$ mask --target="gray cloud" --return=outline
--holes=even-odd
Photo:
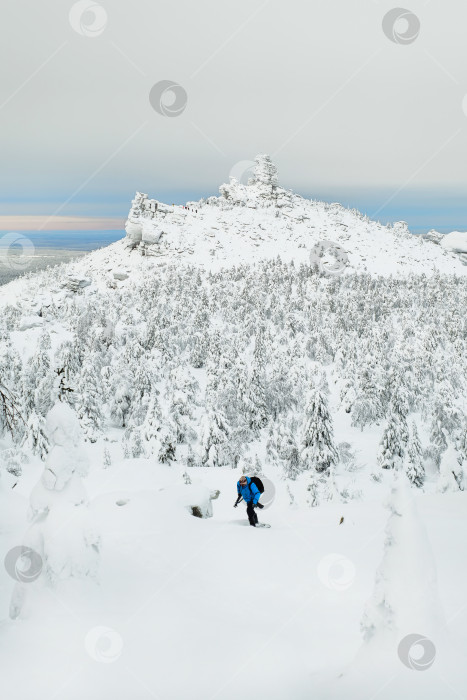
[[[114,0],[100,3],[107,13],[107,24],[98,36],[86,36],[71,27],[68,16],[73,1],[8,2],[8,21],[2,21],[0,51],[4,74],[0,90],[1,187],[4,200],[22,191],[33,199],[52,198],[59,203],[71,198],[60,214],[74,213],[73,202],[108,196],[130,196],[137,187],[157,196],[159,191],[213,192],[238,160],[250,159],[258,152],[274,153],[283,184],[312,193],[315,189],[370,186],[396,190],[402,186],[463,186],[467,123],[462,104],[467,85],[464,30],[467,18],[467,6],[459,0],[447,4],[413,1],[408,8],[420,18],[420,35],[408,46],[389,41],[382,28],[383,16],[395,6],[385,1],[294,2],[238,0],[234,3],[220,3],[213,0],[164,2]],[[148,100],[151,87],[162,80],[171,80],[186,89],[188,104],[173,119],[155,111]],[[89,24],[92,13],[82,17]]]

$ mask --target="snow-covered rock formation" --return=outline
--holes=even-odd
[[[435,270],[465,274],[461,259],[447,248],[430,245],[433,238],[412,235],[405,221],[386,226],[370,219],[356,210],[347,209],[339,204],[308,200],[279,185],[276,167],[268,155],[260,155],[255,158],[256,165],[247,185],[233,177],[219,188],[220,196],[214,196],[184,205],[166,205],[138,191],[133,199],[126,226],[126,238],[123,246],[126,251],[138,248],[141,254],[168,260],[184,261],[213,269],[280,256],[283,260],[309,263],[316,245],[325,241],[333,242],[348,255],[347,271],[365,272],[383,275],[416,272],[430,274]],[[104,255],[119,248],[118,243],[108,249]]]
[[[447,234],[442,234],[434,230],[430,230],[427,234],[423,234],[421,238],[439,245],[446,251],[457,254],[459,258],[464,265],[467,265],[467,232],[454,231]]]

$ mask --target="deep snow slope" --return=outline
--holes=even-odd
[[[464,558],[452,556],[452,550],[462,552],[466,523],[465,494],[414,496],[418,510],[417,519],[427,530],[439,574],[435,585],[446,617],[433,639],[437,649],[434,666],[423,672],[408,669],[397,657],[397,643],[367,648],[360,635],[360,620],[375,585],[375,570],[381,562],[388,512],[378,500],[304,509],[290,508],[286,486],[280,483],[272,507],[260,513],[260,520],[273,524],[270,530],[254,530],[248,526],[243,505],[232,509],[239,472],[229,469],[192,469],[192,480],[221,491],[211,519],[193,518],[182,506],[178,492],[184,489],[181,471],[144,460],[124,460],[103,471],[95,460],[87,485],[96,527],[102,539],[102,555],[98,582],[68,578],[53,589],[30,584],[30,613],[27,620],[6,621],[12,580],[0,570],[2,635],[2,696],[11,700],[24,700],[32,695],[39,700],[150,700],[154,698],[208,700],[258,699],[283,700],[379,698],[383,700],[450,699],[460,698],[465,686],[465,635]],[[398,564],[408,555],[423,574],[424,552],[419,532],[412,525],[406,533],[419,558],[404,542],[397,542],[392,556]],[[387,567],[385,572],[394,576],[385,586],[388,599],[404,607],[404,591],[398,590],[398,571]],[[0,533],[2,551],[17,542],[14,531],[27,525],[18,518],[10,531]],[[421,578],[414,582],[422,602],[432,583]],[[422,629],[409,630],[431,635],[429,611]],[[18,500],[27,495],[30,484],[23,482]],[[393,474],[386,474],[386,486],[389,490]]]

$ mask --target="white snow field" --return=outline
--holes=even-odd
[[[135,196],[123,240],[66,265],[20,278],[0,288],[0,554],[0,693],[2,700],[310,700],[456,700],[466,697],[467,681],[467,362],[467,268],[459,254],[410,234],[402,222],[387,228],[339,205],[305,200],[277,186],[274,165],[263,155],[250,185],[222,185],[221,196],[178,208]],[[243,473],[262,477],[266,487],[258,517],[271,528],[250,528],[244,502],[234,509],[237,481]],[[340,246],[328,259],[325,240]]]
[[[364,643],[359,627],[366,604],[374,598],[375,572],[383,558],[385,530],[389,515],[379,499],[309,508],[291,508],[285,486],[280,486],[273,505],[259,514],[272,528],[255,530],[248,525],[243,504],[234,510],[236,471],[228,469],[200,469],[199,477],[209,488],[220,488],[212,519],[194,518],[181,504],[179,493],[184,487],[180,468],[158,466],[147,460],[126,460],[105,470],[94,468],[86,482],[95,523],[103,540],[98,582],[70,579],[50,588],[37,582],[25,584],[30,608],[26,619],[7,620],[12,581],[3,570],[1,580],[2,696],[12,700],[28,698],[86,699],[215,698],[322,698],[416,698],[463,697],[467,680],[464,660],[466,651],[465,542],[467,514],[465,493],[413,496],[418,514],[403,513],[395,541],[386,553],[383,577],[378,589],[375,639]],[[421,672],[404,667],[397,655],[398,642],[413,631],[432,639],[437,655],[431,667]],[[18,542],[18,534],[25,528],[26,501],[18,494],[10,520],[2,507],[2,552]],[[68,534],[73,526],[73,514],[64,525]],[[385,486],[388,491],[394,475],[389,473]],[[60,538],[60,526],[50,537]]]

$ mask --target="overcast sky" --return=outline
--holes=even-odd
[[[467,3],[463,0],[415,0],[404,6],[413,14],[393,22],[392,41],[383,29],[383,19],[395,4],[384,0],[197,0],[120,0],[74,3],[67,0],[4,0],[0,36],[0,112],[1,214],[120,217],[125,213],[136,188],[164,201],[181,201],[215,193],[239,161],[248,161],[261,152],[270,153],[278,165],[281,184],[303,194],[357,206],[382,220],[413,217],[442,229],[443,223],[466,228],[467,98]],[[156,112],[148,97],[152,88],[164,80],[177,84],[179,115],[169,116]],[[159,110],[169,109],[175,93],[165,92]]]

